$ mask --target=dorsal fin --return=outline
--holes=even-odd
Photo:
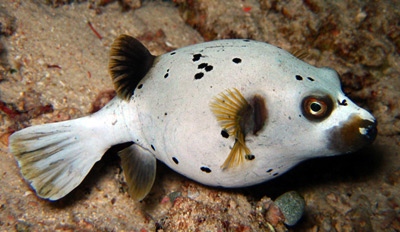
[[[303,60],[309,57],[311,55],[306,51],[308,50],[302,49],[295,49],[297,50],[292,49],[291,51],[292,55],[296,57],[301,60]]]
[[[142,43],[130,36],[122,34],[116,39],[112,45],[110,55],[109,68],[115,89],[119,97],[129,101],[129,100],[133,94],[136,87],[142,78],[148,73],[154,62],[155,58]]]

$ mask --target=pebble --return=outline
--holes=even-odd
[[[274,201],[275,205],[279,208],[285,217],[285,219],[284,223],[288,226],[293,226],[299,221],[303,214],[305,206],[305,201],[303,197],[299,195],[296,191],[291,191],[285,193],[280,196]]]
[[[169,197],[171,202],[174,202],[176,198],[182,196],[182,193],[180,191],[176,191],[171,193],[170,192]]]

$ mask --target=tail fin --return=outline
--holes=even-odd
[[[95,163],[101,158],[107,148],[99,146],[91,146],[94,142],[91,133],[83,128],[85,124],[83,121],[88,118],[81,118],[81,119],[35,126],[24,129],[15,133],[10,136],[9,150],[15,156],[21,169],[22,175],[31,185],[35,190],[38,196],[44,198],[51,200],[57,200],[63,197],[79,185]]]
[[[102,110],[90,116],[68,121],[47,124],[30,127],[14,133],[9,137],[9,150],[16,158],[21,169],[22,176],[31,184],[39,197],[51,200],[57,200],[65,196],[81,183],[92,167],[103,155],[107,149],[113,145],[124,142],[129,140],[125,124],[123,119],[119,118],[121,114],[118,107],[112,102],[116,103],[119,101],[112,101]]]

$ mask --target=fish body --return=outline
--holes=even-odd
[[[100,111],[87,117],[69,121],[26,128],[13,134],[10,138],[10,150],[16,157],[22,173],[40,197],[56,200],[64,196],[77,186],[110,146],[131,141],[133,144],[120,152],[121,162],[132,198],[143,199],[150,190],[155,178],[156,158],[181,174],[206,185],[228,187],[243,187],[260,183],[280,175],[300,162],[311,158],[341,154],[354,151],[373,141],[377,132],[375,119],[370,113],[354,104],[342,91],[338,74],[332,69],[311,66],[284,50],[266,43],[249,40],[220,40],[193,45],[170,52],[158,57],[152,56],[142,44],[131,37],[123,35],[117,39],[112,48],[110,62],[110,72],[118,95]]]

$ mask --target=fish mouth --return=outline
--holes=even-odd
[[[343,122],[329,130],[329,140],[328,149],[336,151],[340,153],[347,153],[355,151],[367,145],[372,143],[376,138],[378,133],[377,125],[377,121],[373,118],[374,119],[367,119],[363,118],[358,115],[351,115],[347,121]]]
[[[376,120],[372,121],[366,120],[364,120],[368,122],[364,123],[367,125],[365,127],[361,127],[359,128],[361,136],[364,136],[370,144],[371,143],[376,139],[378,133],[377,124]]]

